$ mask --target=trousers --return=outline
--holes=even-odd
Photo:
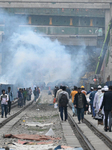
[[[5,104],[1,104],[2,114],[2,118],[4,115],[4,110],[5,112],[5,117],[7,117],[7,105]]]
[[[65,107],[60,107],[59,111],[60,109],[60,115],[62,122],[63,120],[63,110],[64,112],[65,118],[65,122],[67,119],[67,106]]]
[[[11,108],[11,101],[8,101],[8,111],[10,114]]]
[[[109,120],[109,131],[111,131],[111,111],[107,110],[104,111],[105,115],[105,128],[107,131],[108,118]]]
[[[82,118],[83,121],[84,117],[84,108],[77,108],[77,114],[79,123]]]

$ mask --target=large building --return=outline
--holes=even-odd
[[[95,59],[92,59],[94,64],[93,69],[94,71],[98,60],[98,56],[100,53],[108,28],[108,26],[112,16],[112,0],[57,0],[0,0],[0,14],[2,14],[2,16],[0,20],[0,28],[1,32],[4,32],[4,34],[10,34],[14,30],[10,31],[8,27],[10,23],[13,26],[15,26],[21,30],[25,30],[27,28],[32,28],[34,32],[41,32],[45,34],[44,36],[48,36],[52,40],[58,39],[63,45],[71,46],[71,50],[75,46],[76,48],[85,45],[87,50],[88,55],[89,54],[91,53],[90,59],[91,58],[95,55]],[[16,16],[18,18],[20,18],[19,22],[12,19],[10,20],[4,18],[4,14],[7,14],[5,13]],[[25,22],[23,22],[21,18],[25,18]],[[100,63],[100,67],[101,69],[102,62]],[[108,75],[107,74],[104,80],[104,82]],[[95,53],[93,53],[94,51],[95,49]],[[112,76],[111,79],[112,81]]]

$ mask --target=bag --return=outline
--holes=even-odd
[[[99,111],[99,113],[95,115],[95,120],[103,120],[103,113],[102,115]]]
[[[56,101],[56,98],[54,98],[53,103],[57,102]]]
[[[54,108],[58,108],[58,104],[56,103],[54,103]]]
[[[66,107],[68,103],[67,95],[66,94],[62,94],[60,99],[59,100],[59,106],[64,107]]]

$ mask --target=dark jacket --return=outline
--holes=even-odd
[[[101,106],[100,109],[102,109],[104,105],[104,112],[105,111],[107,110],[110,111],[112,110],[112,91],[107,91],[109,92],[104,93],[103,101]]]
[[[77,109],[78,107],[78,95],[81,94],[82,94],[83,106],[84,109],[86,109],[86,105],[89,105],[87,103],[86,96],[82,93],[78,93],[76,94],[74,100],[75,98],[74,102],[74,106],[75,104]]]
[[[23,98],[23,96],[21,92],[19,90],[18,92],[18,98]]]
[[[90,100],[90,104],[93,105],[94,98],[97,91],[92,91],[90,94],[89,98]]]

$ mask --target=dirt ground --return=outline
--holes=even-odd
[[[65,145],[66,145],[66,143],[65,138],[64,138],[62,129],[60,121],[58,109],[55,109],[53,103],[53,96],[47,94],[47,91],[42,91],[40,101],[39,99],[39,103],[34,102],[32,105],[32,107],[29,111],[29,109],[24,110],[26,111],[26,114],[21,118],[17,124],[13,126],[7,134],[15,134],[13,135],[20,134],[28,134],[29,136],[33,134],[45,135],[49,130],[51,128],[55,134],[54,137],[59,138],[60,138],[60,140],[56,140],[55,139],[54,144]],[[25,125],[28,123],[41,123],[42,125],[48,123],[46,124],[50,123],[50,125],[48,126],[39,127],[35,126],[29,126]],[[9,143],[18,142],[18,139],[12,138],[3,139],[5,144]],[[28,140],[26,141],[34,142],[38,143],[39,142],[35,141]],[[0,143],[3,142],[2,140]],[[22,140],[25,141],[27,140]]]

